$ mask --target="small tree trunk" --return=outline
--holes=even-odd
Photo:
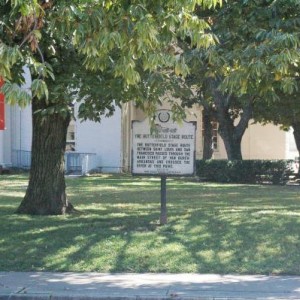
[[[212,158],[213,150],[212,142],[213,136],[213,130],[211,121],[212,121],[211,115],[204,106],[203,115],[202,114],[203,119],[204,131],[203,150],[203,158],[204,160],[208,160]]]
[[[40,113],[36,113],[40,109],[44,109],[48,105],[34,98],[32,103],[33,119],[32,156],[29,183],[26,194],[16,213],[24,214],[43,215],[53,215],[64,214],[73,210],[72,205],[67,200],[65,189],[66,189],[64,173],[65,173],[64,164],[64,155],[65,151],[67,130],[70,120],[69,116],[65,118],[58,114],[51,114],[43,118]]]
[[[228,109],[223,107],[219,105],[217,113],[217,118],[219,125],[218,131],[224,143],[227,155],[228,160],[242,160],[241,144],[242,138],[247,126],[246,124],[242,127],[242,123],[243,116],[237,126],[234,125],[234,121],[231,117]],[[248,125],[248,120],[247,123]]]
[[[231,131],[233,131],[232,128],[225,128],[223,127],[219,132],[222,139],[224,143],[227,155],[228,160],[242,160],[241,143],[241,138],[235,136],[235,134]]]
[[[298,165],[299,163],[298,172],[298,177],[300,177],[300,122],[295,122],[292,124],[293,132],[293,133],[295,141],[299,156],[299,158]]]
[[[214,103],[216,111],[216,117],[219,124],[219,133],[224,143],[227,154],[228,160],[242,160],[241,144],[242,138],[244,134],[252,115],[253,107],[253,98],[249,97],[246,102],[246,99],[240,103],[242,107],[239,108],[239,118],[238,124],[234,125],[234,119],[230,113],[231,109],[234,108],[234,103],[238,103],[237,99],[234,95],[230,94],[223,94],[220,90],[218,85],[222,82],[217,78],[210,78],[208,81],[208,88],[210,88],[211,93],[213,96]]]

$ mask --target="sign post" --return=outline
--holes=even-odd
[[[133,175],[149,175],[161,177],[161,210],[160,223],[163,225],[167,223],[166,190],[166,180],[167,176],[190,176],[194,174],[195,170],[195,148],[196,122],[187,122],[183,121],[182,124],[173,121],[171,112],[168,110],[158,110],[155,115],[154,124],[154,128],[151,128],[149,120],[139,121],[132,121],[132,162],[131,167]]]
[[[163,175],[161,177],[161,207],[160,220],[160,224],[163,225],[167,224],[167,205],[166,188],[166,180],[167,176]]]

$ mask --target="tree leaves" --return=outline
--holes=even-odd
[[[30,92],[25,90],[15,83],[5,82],[6,83],[2,86],[1,91],[5,96],[5,100],[8,104],[12,105],[16,105],[16,104],[23,108],[27,106],[31,101],[31,97]]]
[[[155,70],[164,67],[170,68],[172,66],[177,74],[187,74],[187,66],[183,66],[184,60],[170,59],[170,55],[166,50],[169,45],[177,40],[177,36],[188,37],[192,38],[192,44],[198,47],[207,47],[216,41],[212,36],[204,33],[204,31],[209,28],[208,24],[200,18],[194,15],[190,5],[184,2],[182,6],[173,5],[172,1],[166,1],[158,8],[155,4],[145,3],[137,1],[127,6],[119,6],[118,4],[101,7],[102,13],[94,13],[100,10],[100,6],[94,6],[91,15],[91,19],[85,19],[77,26],[74,37],[74,42],[79,51],[86,56],[85,64],[92,70],[96,70],[98,64],[93,64],[94,59],[102,62],[99,66],[102,72],[104,67],[111,66],[115,67],[115,77],[122,76],[125,80],[126,84],[135,84],[142,76],[137,74],[143,70],[137,70],[137,64],[131,60],[141,59],[144,70]],[[90,28],[93,28],[93,34],[87,36],[85,32],[90,32]],[[210,6],[215,4],[220,1],[208,1]],[[124,62],[124,58],[128,61],[128,67]],[[106,61],[108,60],[114,61],[113,65]],[[111,56],[111,52],[119,54]],[[192,1],[194,6],[199,3]],[[82,13],[87,13],[84,9]],[[98,14],[98,19],[94,16]],[[201,1],[202,4],[207,1]],[[89,6],[87,10],[92,9]]]
[[[16,46],[10,47],[5,44],[0,40],[0,76],[3,78],[12,79],[11,72],[11,68],[19,61],[23,59],[22,55],[18,47]]]
[[[187,38],[191,39],[191,47],[208,47],[216,42],[217,38],[210,32],[210,27],[206,21],[195,14],[195,8],[200,6],[212,8],[223,2],[219,0],[149,1],[140,0],[130,1],[121,0],[115,1],[89,1],[85,0],[45,2],[39,1],[11,0],[11,9],[4,14],[0,35],[4,50],[0,52],[0,74],[5,79],[20,84],[17,79],[21,72],[14,71],[25,65],[29,67],[33,78],[31,87],[32,97],[45,100],[51,107],[55,104],[60,107],[64,103],[67,108],[76,94],[79,100],[86,101],[84,117],[100,116],[94,110],[111,109],[111,103],[136,99],[138,103],[146,102],[145,107],[150,107],[149,102],[158,103],[163,95],[169,92],[181,94],[179,90],[182,86],[181,77],[189,75],[189,69],[178,41]],[[11,95],[18,96],[14,85],[8,85],[7,89],[12,88]],[[9,35],[5,28],[16,28]],[[162,72],[160,81],[156,75]],[[93,97],[95,101],[88,101]],[[162,84],[162,78],[166,81]]]
[[[34,79],[32,82],[31,86],[32,96],[37,98],[40,99],[45,98],[45,99],[47,103],[48,99],[49,94],[47,86],[44,80],[38,79]]]

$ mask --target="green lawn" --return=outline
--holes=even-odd
[[[159,226],[160,200],[160,180],[156,178],[145,178],[125,176],[105,176],[67,179],[69,200],[82,212],[76,215],[43,217],[19,215],[13,214],[25,192],[28,177],[21,175],[2,175],[0,181],[0,271],[75,271],[120,272],[180,272],[260,274],[300,274],[300,186],[292,186],[226,185],[190,182],[186,180],[168,179],[167,188],[169,224],[165,226]]]

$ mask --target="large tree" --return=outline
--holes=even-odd
[[[300,21],[300,1],[285,1],[281,0],[272,4],[273,17],[272,22],[274,30],[268,31],[261,30],[257,37],[260,43],[257,48],[249,48],[249,51],[259,54],[257,58],[253,63],[252,70],[259,69],[258,74],[263,93],[262,99],[256,104],[254,109],[255,113],[254,117],[256,121],[265,123],[270,122],[277,125],[281,125],[282,129],[287,130],[292,126],[297,149],[300,154],[300,71],[299,65],[300,63]],[[245,69],[241,75],[245,74]],[[264,67],[260,67],[263,63]]]
[[[191,81],[193,88],[197,90],[197,95],[193,101],[201,104],[219,123],[219,132],[224,142],[229,159],[241,159],[241,141],[250,119],[256,113],[252,110],[268,99],[268,104],[272,106],[272,101],[277,97],[275,87],[284,92],[295,89],[295,78],[286,75],[291,71],[292,66],[297,69],[299,58],[299,1],[289,0],[267,0],[263,1],[229,1],[217,10],[198,10],[200,17],[206,17],[211,24],[212,30],[219,39],[219,43],[204,50],[195,50],[187,54],[193,66]]]
[[[167,88],[176,90],[174,75],[186,75],[188,70],[182,55],[176,55],[177,48],[176,44],[178,37],[189,37],[193,47],[207,46],[214,41],[211,35],[204,32],[209,27],[206,22],[193,14],[197,5],[209,7],[215,6],[222,0],[174,1],[97,1],[77,0],[73,1],[37,0],[30,1],[20,0],[0,0],[0,12],[2,18],[0,24],[0,75],[6,82],[3,88],[7,103],[25,105],[32,102],[33,120],[32,163],[28,188],[25,196],[18,210],[19,213],[40,214],[62,214],[73,210],[72,205],[68,202],[65,190],[64,171],[64,155],[67,128],[71,117],[70,105],[74,99],[82,101],[78,113],[83,120],[88,118],[99,121],[104,112],[113,113],[113,103],[127,101],[134,98],[140,105],[152,110],[161,95],[165,94]],[[33,79],[30,94],[19,88],[24,81],[22,70],[24,66],[29,67]],[[168,84],[162,85],[162,80],[167,80]]]

